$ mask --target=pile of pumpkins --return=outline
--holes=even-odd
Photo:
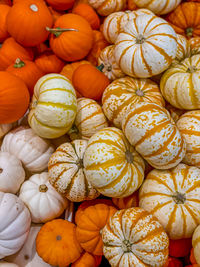
[[[200,0],[11,0],[0,0],[0,206],[0,267],[46,267],[50,266],[93,267],[103,266],[122,267],[163,267],[200,266]]]

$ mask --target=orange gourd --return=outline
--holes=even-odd
[[[190,238],[184,238],[186,239],[182,239],[174,240],[170,239],[169,246],[169,254],[170,256],[178,258],[179,257],[184,257],[188,255],[189,255],[190,252],[192,247],[192,239]]]
[[[97,267],[99,266],[101,262],[102,256],[99,256],[93,255],[87,252],[84,252],[77,261],[76,261],[70,266],[73,267]]]
[[[101,72],[101,68],[97,68],[91,65],[87,64],[83,64],[78,67],[74,72],[72,78],[72,82],[75,88],[82,96],[90,98],[96,100],[100,100],[101,97],[105,89],[110,83],[109,79],[105,75],[105,74]]]
[[[130,196],[122,198],[112,198],[113,203],[120,209],[125,209],[133,207],[138,207],[139,205],[139,192],[138,190],[136,191],[132,194]]]
[[[188,38],[194,37],[196,36],[200,36],[200,3],[189,2],[185,2],[185,3],[180,4],[174,11],[169,14],[166,18],[170,23],[176,32],[176,33],[184,35]]]
[[[35,64],[40,68],[42,72],[46,74],[51,73],[59,73],[61,71],[65,64],[63,61],[54,54],[51,52],[45,51],[47,52],[45,52],[35,59]]]
[[[103,255],[103,244],[101,236],[101,230],[106,224],[110,217],[117,211],[114,207],[103,204],[96,204],[98,205],[91,206],[83,210],[82,214],[77,217],[76,220],[77,225],[76,232],[77,240],[78,240],[82,248],[86,251],[91,253],[95,255]]]
[[[36,250],[38,254],[43,260],[49,264],[54,266],[65,267],[77,260],[80,257],[82,250],[77,240],[75,232],[76,232],[76,225],[66,220],[61,219],[57,219],[46,223],[41,228],[36,238]]]
[[[53,29],[47,28],[48,31],[51,32],[50,39],[50,45],[54,53],[59,57],[64,60],[69,61],[75,61],[83,59],[87,55],[91,48],[93,43],[93,36],[91,27],[87,20],[80,16],[75,14],[67,14],[59,17],[56,21]]]
[[[51,27],[53,24],[53,18],[49,10],[44,1],[38,0],[28,0],[24,1],[20,1],[13,5],[10,10],[7,16],[7,29],[10,35],[18,42],[24,46],[32,47],[37,45],[44,41],[48,38],[48,31],[46,31],[46,27]]]
[[[93,30],[95,30],[99,29],[100,25],[100,20],[95,10],[88,4],[80,3],[82,4],[80,4],[73,8],[72,13],[79,15],[86,19],[89,23]]]
[[[3,42],[7,37],[8,39],[9,33],[7,32],[6,19],[7,15],[11,7],[9,5],[3,4],[0,3],[0,42]]]
[[[88,61],[84,60],[80,61],[79,61],[68,64],[66,64],[63,68],[60,73],[61,74],[68,78],[71,82],[72,81],[72,77],[74,72],[80,65],[85,64],[92,64]]]
[[[15,39],[11,37],[7,39],[6,39],[2,45],[2,46],[0,49],[0,70],[4,70],[10,65],[15,62],[15,61],[18,57],[23,60],[33,60],[33,53],[32,49],[28,48],[25,48],[19,44],[14,40]]]
[[[19,58],[17,58],[14,64],[11,65],[5,70],[13,74],[23,80],[27,87],[28,87],[30,95],[31,97],[33,94],[33,90],[36,83],[39,79],[41,77],[45,74],[44,73],[34,62],[26,60],[23,60],[23,61]]]
[[[102,50],[110,44],[105,40],[105,39],[102,33],[102,32],[94,30],[93,31],[93,45],[91,50],[87,56],[86,59],[91,62],[94,66],[97,66],[98,64],[98,57],[99,57]]]
[[[5,124],[14,122],[21,118],[26,112],[28,108],[30,99],[28,89],[23,81],[19,78],[12,74],[5,71],[0,71],[0,79],[1,83],[0,90],[0,124]]]
[[[127,9],[130,10],[136,10],[137,8],[136,4],[135,4],[134,0],[128,0],[127,3]]]
[[[75,0],[46,0],[46,2],[56,10],[67,10],[71,8],[72,8],[73,4],[74,4]]]

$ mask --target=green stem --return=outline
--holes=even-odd
[[[186,28],[185,32],[188,37],[192,37],[193,35],[193,30],[195,30],[191,27],[187,28]]]
[[[53,34],[57,37],[61,35],[63,32],[74,31],[79,32],[77,31],[79,30],[70,28],[68,29],[63,29],[58,27],[54,29],[52,28],[46,27],[46,30]]]
[[[104,68],[104,64],[103,63],[96,67],[98,70],[102,72],[103,68]]]
[[[21,58],[17,58],[14,65],[15,68],[20,68],[25,66],[25,63],[21,60],[19,59]]]

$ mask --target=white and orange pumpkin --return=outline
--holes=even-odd
[[[188,41],[185,36],[181,35],[182,34],[177,34],[177,50],[175,60],[174,59],[173,63],[177,63],[177,61],[181,61],[190,56],[190,46]]]
[[[88,0],[88,2],[95,10],[96,8],[97,13],[102,16],[107,16],[112,13],[118,11],[123,10],[125,8],[126,4],[126,0],[117,0],[113,1],[107,0]]]

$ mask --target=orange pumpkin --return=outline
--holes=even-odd
[[[22,117],[26,112],[28,108],[29,104],[30,97],[29,94],[28,89],[23,81],[19,78],[12,74],[5,71],[0,71],[0,79],[1,83],[0,92],[0,124],[11,123],[16,121]]]
[[[2,45],[2,46],[0,49],[0,70],[4,70],[10,65],[15,62],[15,61],[18,57],[23,60],[33,60],[33,53],[32,49],[23,47],[14,40],[15,39],[11,37],[7,39],[6,39]]]
[[[0,0],[0,4],[3,4],[11,6],[12,4],[11,0]]]
[[[137,8],[136,4],[135,4],[134,0],[128,0],[127,3],[127,9],[130,10],[136,10]]]
[[[36,250],[39,256],[46,262],[51,265],[56,266],[63,267],[67,266],[75,261],[80,257],[82,250],[77,240],[75,232],[76,232],[76,225],[66,220],[61,219],[57,219],[46,223],[41,228],[36,238]]]
[[[92,64],[88,61],[84,60],[80,61],[79,61],[68,64],[65,65],[61,71],[60,74],[65,76],[66,77],[71,81],[72,81],[72,77],[74,72],[80,65],[85,64]]]
[[[59,73],[61,71],[65,64],[61,59],[56,56],[56,55],[49,51],[47,51],[45,52],[35,59],[35,63],[42,71],[42,72],[46,74],[51,73]]]
[[[71,267],[97,267],[99,266],[101,262],[102,256],[99,256],[93,255],[87,252],[84,252],[79,259],[72,264]]]
[[[46,0],[46,2],[56,10],[66,10],[70,9],[73,5],[75,1],[76,0]]]
[[[186,2],[179,5],[178,6],[174,11],[169,14],[166,18],[177,33],[180,34],[184,35],[188,38],[194,37],[200,35],[200,3],[188,2]]]
[[[44,75],[44,73],[35,63],[31,61],[25,60],[22,61],[21,59],[17,58],[14,64],[11,65],[5,70],[13,74],[23,80],[27,87],[28,87],[30,95],[31,97],[33,94],[33,90],[36,83],[38,79]]]
[[[105,89],[110,83],[109,79],[105,75],[105,74],[101,72],[101,69],[88,64],[83,64],[78,67],[74,72],[72,78],[72,82],[75,88],[82,96],[90,98],[96,100],[100,100],[101,97]]]
[[[50,39],[50,45],[54,53],[59,57],[67,61],[76,61],[82,59],[87,55],[91,48],[93,43],[93,36],[91,27],[87,20],[80,16],[75,14],[67,14],[59,17],[56,21],[53,29],[47,28],[48,31],[51,32]]]
[[[185,238],[187,239],[182,239],[174,240],[170,239],[169,246],[169,255],[173,257],[184,257],[188,255],[189,255],[190,252],[192,247],[192,239],[190,238]]]
[[[76,232],[77,239],[80,243],[81,247],[85,249],[85,251],[89,252],[95,255],[103,255],[103,244],[101,236],[101,231],[106,224],[110,217],[117,211],[114,207],[103,204],[96,204],[98,205],[91,206],[85,209],[82,213],[76,220],[77,225]]]
[[[80,3],[80,4],[73,8],[72,13],[79,15],[86,19],[89,23],[93,30],[95,30],[99,29],[100,25],[100,20],[95,10],[88,4]]]
[[[54,23],[60,16],[66,14],[62,11],[57,11],[52,8],[52,6],[50,6],[48,7],[51,14],[52,14],[53,19]]]
[[[113,203],[120,209],[125,209],[133,207],[138,207],[139,205],[139,197],[138,193],[139,194],[138,190],[134,192],[134,193],[127,197],[121,198],[112,198]]]
[[[98,57],[99,57],[102,50],[110,44],[105,40],[105,39],[102,33],[102,32],[94,30],[93,31],[93,37],[94,41],[93,42],[93,46],[91,50],[87,56],[86,59],[91,62],[94,66],[97,66],[98,64]]]
[[[9,33],[7,32],[6,19],[7,15],[10,10],[11,7],[8,5],[0,4],[0,42],[3,42],[7,37],[8,39]]]
[[[88,4],[88,0],[75,0],[75,2],[73,6],[74,7],[75,7],[81,3],[83,3]]]
[[[48,32],[45,27],[51,27],[53,24],[53,18],[49,10],[44,1],[38,0],[28,0],[24,1],[20,1],[13,5],[10,10],[7,16],[7,29],[10,35],[15,38],[15,40],[24,46],[32,47],[37,45],[44,41],[48,38]]]
[[[47,52],[52,52],[51,48],[47,46],[48,45],[44,42],[42,43],[41,43],[33,48],[33,49],[35,56],[36,57],[41,55],[42,53]]]

